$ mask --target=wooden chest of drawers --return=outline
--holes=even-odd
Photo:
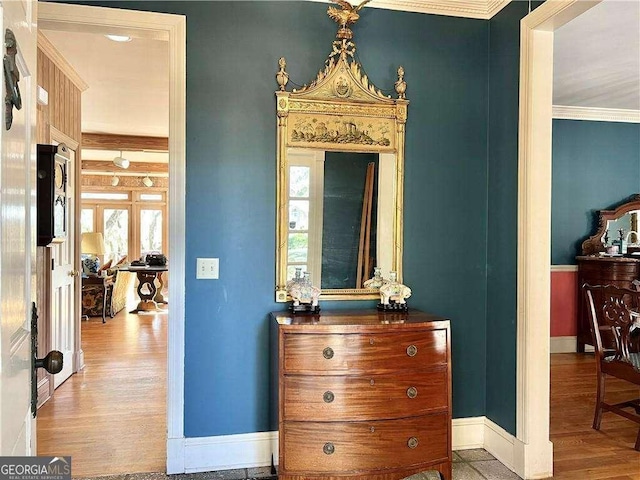
[[[439,470],[442,479],[451,480],[451,376],[450,327],[448,320],[421,312],[385,314],[374,311],[336,311],[312,315],[292,315],[285,312],[272,313],[272,403],[279,427],[279,480],[357,479],[362,480],[397,480],[425,470]]]

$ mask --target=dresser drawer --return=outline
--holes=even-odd
[[[579,267],[581,276],[586,282],[604,284],[614,282],[630,282],[638,278],[639,266],[637,262],[614,262],[595,261],[591,262],[582,262]]]
[[[284,467],[285,471],[326,473],[365,470],[380,470],[430,462],[446,461],[448,457],[448,427],[446,414],[433,415],[386,421],[358,422],[344,423],[284,422]]]
[[[434,330],[385,333],[364,335],[360,334],[284,334],[284,373],[311,373],[326,375],[344,372],[355,373],[363,372],[372,373],[379,373],[410,369],[416,369],[439,365],[447,365],[447,333],[445,329],[432,329]]]
[[[419,372],[410,371],[386,375],[358,376],[284,376],[284,419],[302,421],[330,421],[371,420],[383,418],[396,418],[420,415],[436,411],[446,411],[448,407],[448,373],[445,367],[439,371]]]

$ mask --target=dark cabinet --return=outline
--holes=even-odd
[[[67,194],[68,177],[67,173],[70,156],[68,147],[64,144],[54,145],[38,144],[37,150],[37,246],[46,246],[52,243],[59,243],[66,239],[68,227]]]
[[[577,351],[583,353],[586,345],[593,345],[587,305],[582,286],[586,283],[593,285],[612,285],[620,287],[631,288],[634,280],[640,279],[640,258],[590,256],[578,256],[577,260],[578,264],[578,290],[579,294],[578,305],[578,320]]]

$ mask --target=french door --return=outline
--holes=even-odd
[[[115,263],[126,255],[129,262],[140,258],[149,253],[159,252],[164,253],[168,252],[167,231],[166,204],[143,201],[136,201],[132,202],[94,203],[83,202],[81,217],[82,232],[102,232],[104,237],[105,251],[104,262],[111,260]]]

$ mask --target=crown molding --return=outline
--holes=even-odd
[[[640,110],[614,109],[608,108],[582,107],[555,105],[553,107],[553,119],[580,120],[633,123],[640,123]]]
[[[69,79],[81,92],[85,91],[89,86],[80,76],[73,67],[59,51],[43,33],[38,29],[37,48],[41,50]]]
[[[421,13],[480,19],[490,19],[507,5],[512,0],[374,0],[366,7]],[[330,3],[326,0],[308,0],[317,2]]]

